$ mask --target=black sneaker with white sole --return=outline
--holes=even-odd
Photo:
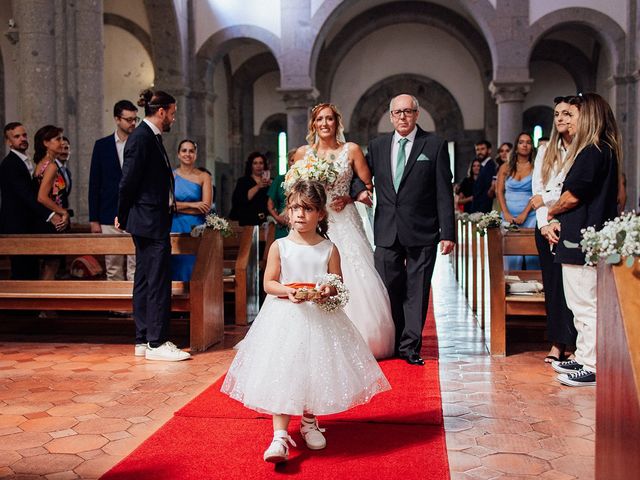
[[[573,360],[560,361],[556,361],[552,362],[552,367],[556,372],[561,373],[572,373],[581,370],[583,367],[583,365],[579,363],[572,359]]]
[[[592,372],[582,369],[573,373],[561,374],[557,376],[557,380],[561,383],[568,386],[596,386],[596,376],[595,372]]]

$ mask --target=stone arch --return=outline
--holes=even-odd
[[[464,129],[464,123],[460,107],[451,93],[441,84],[429,78],[418,75],[412,74],[408,75],[395,75],[387,78],[375,84],[362,94],[354,109],[348,129],[351,141],[363,144],[378,135],[378,125],[382,116],[387,114],[389,100],[394,96],[404,92],[411,92],[418,100],[421,106],[430,113],[436,126],[436,133],[441,136],[449,138],[455,136]]]
[[[335,24],[345,16],[349,8],[358,3],[366,4],[367,0],[357,0],[353,2],[345,2],[341,0],[324,0],[311,19],[311,27],[315,35],[315,41],[310,54],[310,78],[316,78],[316,68],[320,54],[324,46],[328,34]],[[490,51],[490,62],[495,63],[496,53],[494,34],[489,21],[495,17],[495,9],[489,0],[478,0],[473,2],[456,1],[457,5],[469,15],[479,28]],[[397,2],[389,2],[378,7],[392,7],[394,14],[403,3]],[[439,6],[428,2],[416,1],[410,3],[419,10],[420,4],[435,7]],[[477,30],[474,25],[473,30]]]
[[[587,8],[573,7],[556,10],[540,18],[529,27],[530,47],[529,56],[530,60],[535,48],[545,35],[554,31],[577,26],[588,29],[589,33],[596,36],[606,48],[612,61],[614,74],[618,75],[623,73],[625,53],[625,34],[622,28],[612,19],[607,15],[601,12]]]
[[[533,49],[530,61],[549,61],[561,65],[569,74],[572,78],[579,92],[594,91],[597,66],[597,55],[592,59],[588,58],[581,50],[567,42],[551,39],[541,39]]]
[[[210,36],[201,46],[196,54],[196,75],[195,82],[203,89],[212,89],[212,71],[216,64],[228,53],[236,46],[250,41],[254,41],[265,46],[275,59],[280,71],[279,57],[281,49],[280,39],[271,32],[260,27],[248,25],[238,25],[222,29]]]
[[[125,17],[114,13],[105,12],[103,16],[105,25],[115,26],[128,32],[136,38],[142,45],[153,60],[154,58],[151,37],[145,30],[136,23]]]

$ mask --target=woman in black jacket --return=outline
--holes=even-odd
[[[245,165],[245,172],[244,176],[238,179],[232,197],[232,206],[230,218],[238,221],[240,226],[251,225],[259,225],[266,221],[268,210],[267,206],[268,198],[267,192],[271,183],[270,174],[268,163],[264,155],[259,152],[252,152],[249,155]]]

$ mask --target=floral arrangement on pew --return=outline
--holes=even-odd
[[[288,192],[295,183],[300,180],[311,180],[323,183],[324,185],[331,184],[337,179],[338,171],[333,162],[329,161],[322,157],[315,159],[309,157],[305,157],[294,164],[288,171],[285,176],[284,185],[283,185],[285,192]]]
[[[491,212],[485,213],[478,212],[478,214],[471,214],[473,215],[479,215],[479,219],[477,216],[474,219],[478,232],[480,236],[485,236],[488,228],[497,228],[502,226],[503,222],[499,212],[493,209]]]
[[[220,232],[223,237],[227,237],[232,236],[234,232],[229,223],[228,220],[213,213],[210,213],[205,216],[205,222],[200,225],[194,226],[191,231],[191,237],[198,237],[202,235],[206,229],[211,229]]]
[[[612,220],[606,222],[601,230],[597,231],[592,226],[582,230],[583,237],[579,245],[565,240],[564,245],[569,248],[576,248],[581,247],[585,255],[586,265],[595,265],[599,259],[604,259],[607,264],[617,264],[621,262],[623,257],[627,257],[625,263],[627,267],[631,268],[640,256],[640,217],[634,212],[624,213]]]

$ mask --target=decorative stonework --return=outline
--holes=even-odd
[[[501,103],[518,102],[524,102],[526,94],[530,91],[530,87],[534,80],[530,79],[522,82],[508,82],[492,81],[489,85],[489,89],[493,97],[499,105]]]

